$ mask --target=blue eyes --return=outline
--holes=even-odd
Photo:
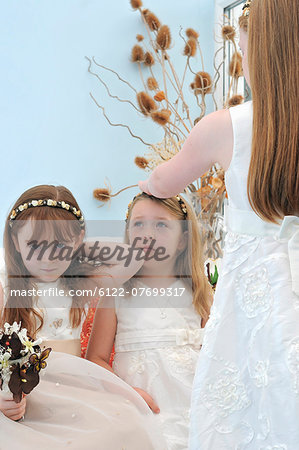
[[[60,249],[65,247],[65,244],[64,244],[60,242],[58,243],[57,243],[55,247]]]
[[[34,250],[36,250],[40,247],[42,250],[43,246],[41,242],[39,243],[33,242],[29,242],[27,245]],[[65,247],[67,245],[61,242],[57,242],[53,247],[55,249],[61,249]]]
[[[158,222],[155,224],[156,228],[167,228],[167,224],[166,223],[161,221],[162,222]],[[145,224],[141,221],[137,221],[134,223],[134,227],[141,227]]]

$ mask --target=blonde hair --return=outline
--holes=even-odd
[[[27,328],[29,336],[35,337],[37,332],[41,330],[43,323],[43,314],[34,307],[37,299],[26,296],[26,306],[21,298],[11,296],[12,290],[28,291],[37,286],[24,264],[21,256],[15,246],[13,238],[27,221],[33,218],[34,228],[34,237],[39,241],[45,231],[45,226],[51,226],[58,241],[67,240],[71,237],[78,237],[82,229],[78,220],[73,214],[66,210],[46,206],[27,209],[18,214],[11,229],[9,221],[9,215],[7,219],[4,234],[5,263],[7,278],[7,286],[4,287],[7,292],[7,299],[1,315],[1,324],[6,323],[21,322],[23,327]],[[28,202],[34,199],[52,199],[58,201],[63,201],[75,207],[79,210],[79,206],[71,192],[63,186],[41,185],[29,189],[21,195],[15,203],[12,210],[21,204]],[[62,287],[76,290],[87,282],[87,278],[91,275],[90,265],[81,264],[73,258],[71,264],[61,278]],[[82,304],[82,298],[73,295],[69,318],[72,328],[76,328],[80,325],[84,311]]]
[[[162,205],[173,215],[174,219],[181,221],[182,228],[182,232],[187,231],[188,236],[188,240],[186,248],[177,258],[175,265],[175,274],[178,274],[177,278],[181,278],[186,287],[193,294],[193,304],[196,311],[204,320],[208,320],[213,295],[211,287],[204,272],[203,248],[197,219],[190,205],[184,200],[187,212],[186,219],[179,202],[175,196],[167,199],[159,199],[143,193],[135,198],[129,206],[127,220],[125,238],[126,243],[129,243],[128,231],[130,218],[134,207],[136,203],[145,199],[149,199]],[[134,283],[134,277],[126,283],[127,290],[133,287]]]
[[[298,25],[299,9],[298,1],[290,0],[255,0],[251,3],[249,18],[248,61],[253,103],[253,120],[252,151],[248,177],[248,196],[251,206],[260,217],[267,221],[274,222],[286,215],[299,215],[299,154],[298,150],[299,104],[299,58],[298,39],[299,29]]]

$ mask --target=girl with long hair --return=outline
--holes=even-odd
[[[205,275],[202,247],[196,216],[188,204],[181,196],[160,200],[143,193],[136,196],[130,204],[127,212],[126,233],[126,242],[131,243],[138,239],[137,245],[146,251],[144,263],[139,270],[123,287],[124,293],[113,300],[105,298],[97,310],[87,352],[87,358],[115,373],[133,387],[143,398],[157,415],[157,423],[161,423],[163,432],[167,442],[167,449],[184,449],[188,446],[189,414],[193,378],[204,331],[204,326],[209,314],[212,296],[211,288]],[[109,363],[109,357],[114,344],[115,354],[112,369]]]
[[[161,198],[177,194],[187,185],[207,171],[215,162],[220,163],[226,172],[225,178],[228,195],[228,205],[225,216],[228,233],[226,238],[225,251],[215,297],[199,358],[192,399],[190,449],[197,450],[244,448],[250,450],[280,448],[297,449],[299,440],[299,385],[298,362],[299,337],[298,333],[299,313],[299,155],[298,143],[299,110],[299,3],[292,0],[247,0],[240,21],[240,46],[243,56],[243,70],[252,93],[252,101],[229,109],[215,112],[205,117],[195,126],[180,152],[174,158],[155,169],[148,180],[140,182],[141,190]],[[282,404],[287,410],[287,414],[282,414]]]
[[[143,265],[133,257],[130,264],[126,266],[124,258],[120,261],[112,257],[108,260],[106,251],[105,264],[91,265],[90,261],[101,263],[96,253],[92,259],[82,252],[84,248],[85,222],[77,201],[69,190],[62,186],[41,185],[33,187],[22,194],[16,202],[7,219],[4,236],[5,274],[2,280],[4,294],[1,324],[21,324],[32,338],[41,338],[43,346],[52,348],[47,367],[38,387],[17,404],[9,394],[0,391],[0,420],[1,444],[8,448],[67,448],[79,450],[83,448],[97,449],[100,441],[102,448],[115,448],[126,447],[138,450],[142,447],[151,449],[163,447],[163,439],[152,420],[151,413],[139,396],[119,379],[98,366],[80,358],[80,336],[81,326],[88,302],[92,298],[88,292],[94,292],[94,287],[108,288],[119,286],[136,272]],[[113,252],[116,244],[105,242],[105,247]],[[117,244],[123,251],[128,251],[130,246]],[[79,259],[79,253],[85,257]],[[13,422],[22,419],[21,423]]]

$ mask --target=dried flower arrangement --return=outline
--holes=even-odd
[[[181,30],[179,34],[184,44],[183,55],[186,60],[181,78],[175,69],[169,50],[173,44],[170,28],[162,23],[154,13],[144,8],[141,0],[130,0],[132,8],[140,14],[147,36],[147,40],[141,33],[136,36],[137,43],[133,47],[131,51],[131,62],[137,66],[143,88],[139,91],[115,71],[101,64],[94,58],[87,58],[89,62],[88,72],[99,80],[106,90],[109,96],[121,102],[126,102],[138,112],[163,128],[164,135],[160,143],[148,143],[141,137],[136,135],[127,124],[113,124],[103,108],[90,92],[91,97],[110,125],[123,127],[127,128],[132,137],[140,140],[148,148],[144,156],[136,156],[135,163],[138,167],[146,171],[152,171],[155,167],[171,158],[179,152],[187,136],[195,124],[203,118],[206,112],[206,96],[211,94],[216,111],[221,107],[234,106],[243,102],[243,97],[238,94],[238,82],[242,74],[241,56],[238,52],[235,41],[236,31],[232,25],[226,24],[221,28],[222,44],[215,54],[214,59],[214,65],[215,73],[213,77],[204,70],[204,63],[199,38],[199,33],[192,28],[185,29],[185,37]],[[204,238],[207,258],[217,259],[222,256],[222,227],[223,205],[226,194],[224,179],[224,172],[219,166],[215,165],[199,179],[187,186],[185,192],[190,196],[200,223],[203,225]],[[135,94],[136,102],[122,99],[111,93],[109,88],[100,75],[92,70],[92,66],[111,72]],[[234,51],[229,66],[229,72],[231,79],[228,93],[219,106],[214,95],[221,76],[221,71],[226,55],[225,49],[228,43],[233,46]],[[195,119],[191,118],[190,108],[185,99],[187,79],[190,75],[192,80],[187,89],[192,92],[199,109],[199,115]],[[124,189],[113,195],[110,185],[105,188],[94,189],[94,197],[105,203]],[[201,70],[194,71],[191,64],[192,59],[198,54],[201,62]],[[224,55],[220,62],[216,63],[218,55]]]

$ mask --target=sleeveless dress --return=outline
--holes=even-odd
[[[275,450],[298,450],[299,446],[299,238],[299,217],[287,216],[277,225],[265,222],[256,215],[250,206],[247,195],[247,179],[251,150],[252,124],[252,103],[248,102],[230,109],[234,138],[233,158],[225,177],[229,203],[225,213],[227,233],[221,271],[210,316],[205,328],[205,336],[194,379],[191,412],[190,449],[195,450]]]
[[[162,430],[167,442],[167,449],[176,450],[186,449],[188,445],[190,407],[192,384],[197,360],[202,341],[203,333],[200,316],[196,313],[192,304],[192,294],[185,289],[182,281],[178,280],[171,285],[172,295],[168,297],[160,296],[150,298],[140,292],[139,296],[119,297],[115,298],[115,307],[117,318],[117,330],[115,342],[115,353],[113,365],[114,372],[131,386],[141,388],[153,397],[160,409],[160,413],[155,415],[156,422],[162,424]],[[176,292],[183,292],[183,296],[175,297]],[[146,287],[143,283],[139,283],[137,288]]]
[[[71,305],[71,297],[55,297],[49,292],[38,299],[38,308],[44,311],[44,325],[38,337],[44,338],[42,346],[50,346],[60,351],[52,351],[47,361],[47,368],[40,373],[40,383],[27,397],[27,405],[24,420],[15,423],[0,412],[0,449],[5,448],[29,450],[33,448],[49,450],[57,449],[81,450],[85,448],[91,450],[123,449],[132,450],[166,450],[166,444],[152,412],[140,396],[122,380],[102,367],[74,355],[80,347],[80,336],[81,326],[73,330],[69,325],[69,309]],[[56,283],[39,283],[37,287],[44,290],[57,287]]]

